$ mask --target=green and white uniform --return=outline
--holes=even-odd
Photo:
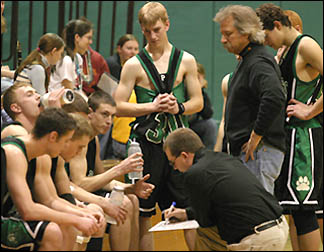
[[[323,130],[318,120],[314,118],[307,121],[301,120],[295,117],[291,117],[289,121],[286,125],[287,141],[287,151],[280,175],[276,182],[275,194],[280,204],[284,207],[285,211],[290,210],[315,210],[319,209],[319,197],[322,193],[320,189],[323,179]],[[298,45],[303,36],[309,35],[300,35],[293,44],[286,55],[280,63],[281,72],[284,79],[288,85],[288,101],[292,98],[307,104],[311,98],[320,76],[309,82],[303,82],[297,77],[296,70],[296,59],[298,51]]]
[[[2,203],[3,211],[1,215],[1,248],[7,249],[11,249],[15,250],[20,249],[37,250],[41,241],[43,237],[44,232],[46,228],[49,223],[48,221],[23,221],[14,205],[9,193],[8,190],[5,194],[4,199],[2,199]],[[28,160],[25,145],[21,140],[14,137],[7,137],[1,141],[1,146],[9,144],[17,146],[25,155],[27,162]],[[29,162],[28,171],[26,175],[27,182],[32,192],[31,184],[32,185],[34,178],[33,174],[36,168],[36,163],[34,159]],[[8,168],[2,166],[1,169],[6,169]],[[6,183],[3,180],[2,183]]]
[[[155,214],[155,207],[157,201],[162,211],[169,207],[174,200],[179,208],[188,206],[188,199],[183,192],[183,176],[179,171],[175,171],[169,164],[168,160],[163,150],[163,142],[170,133],[178,128],[189,127],[187,116],[183,115],[174,115],[162,112],[160,113],[155,113],[145,116],[139,117],[131,124],[132,128],[130,136],[130,139],[139,142],[143,153],[144,165],[143,175],[150,174],[148,182],[154,184],[155,188],[148,200],[140,199],[140,215],[148,217]],[[173,85],[176,78],[184,51],[180,51],[176,66],[171,67],[171,63],[175,54],[175,48],[173,46],[169,61],[168,73],[164,74],[159,73],[159,77],[165,86],[170,85],[170,90],[180,103],[184,103],[187,99],[185,84],[183,82],[176,86]],[[147,67],[138,54],[137,57],[154,86],[156,90],[151,90],[138,86],[134,87],[137,99],[137,103],[146,103],[153,102],[156,96],[162,93],[158,85],[152,76],[153,74]],[[153,61],[145,49],[142,50],[153,64]],[[165,80],[172,80],[166,83]]]

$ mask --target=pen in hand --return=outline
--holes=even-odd
[[[170,207],[170,211],[169,212],[171,213],[173,211],[176,204],[176,202],[172,202],[172,203]],[[169,224],[170,220],[169,222],[169,218],[166,218],[165,224],[167,224],[165,225]]]

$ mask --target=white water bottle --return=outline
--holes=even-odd
[[[131,141],[131,143],[128,149],[128,157],[135,153],[142,153],[142,151],[139,143],[135,141]],[[141,171],[139,172],[132,172],[128,173],[129,180],[130,179],[134,180],[137,179],[141,179],[143,176],[143,172]],[[142,166],[138,166],[137,168],[142,168]]]
[[[61,105],[68,104],[72,103],[74,101],[75,97],[73,90],[69,89],[65,89],[64,92],[64,93],[60,100]],[[40,98],[40,101],[43,107],[48,107],[48,100],[50,93],[50,92],[46,93]]]
[[[115,205],[118,206],[122,205],[122,204],[124,197],[124,188],[120,186],[116,185],[113,189],[110,195],[110,198],[108,192],[105,197],[108,198],[109,196],[110,200],[110,202]],[[106,214],[105,215],[106,221],[111,224],[117,224],[117,221],[112,217]]]

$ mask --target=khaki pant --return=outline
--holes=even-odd
[[[258,233],[247,236],[240,241],[239,243],[235,244],[228,245],[226,241],[222,240],[219,234],[217,227],[215,226],[207,228],[198,228],[197,231],[195,246],[195,251],[246,251],[250,250],[259,251],[283,251],[287,241],[288,237],[288,232],[289,228],[285,217],[282,215],[283,221],[279,224]]]
[[[234,251],[283,251],[288,238],[288,234],[289,228],[285,217],[282,215],[283,221],[279,224],[258,233],[250,235],[242,239],[239,243],[235,244],[228,245],[229,250]]]
[[[219,234],[218,230],[219,229],[215,226],[207,228],[203,228],[199,227],[197,230],[197,232],[195,244],[195,251],[228,251],[226,241],[222,240]]]

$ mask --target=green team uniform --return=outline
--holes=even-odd
[[[163,142],[170,133],[178,128],[189,127],[187,117],[183,115],[175,115],[162,112],[160,113],[153,113],[146,116],[138,117],[132,124],[130,139],[139,142],[143,153],[144,165],[143,175],[150,174],[148,182],[154,184],[155,188],[148,200],[140,199],[140,215],[148,217],[155,214],[155,204],[158,202],[160,209],[163,210],[169,207],[174,200],[179,208],[188,206],[188,199],[183,192],[183,176],[179,171],[175,171],[169,164],[168,160],[163,150]],[[159,77],[165,85],[170,85],[170,90],[177,99],[181,104],[187,100],[187,96],[185,86],[183,82],[174,87],[174,81],[176,78],[183,54],[182,50],[176,57],[174,46],[169,59],[168,73],[161,75],[159,72]],[[134,87],[137,99],[137,103],[146,103],[153,102],[156,96],[162,93],[155,79],[152,72],[145,64],[139,55],[136,55],[154,86],[156,90],[151,90],[138,86]],[[142,50],[153,64],[153,61],[145,49]],[[173,57],[177,64],[172,64]],[[169,83],[164,82],[165,78]]]
[[[281,173],[276,182],[275,194],[280,204],[284,207],[285,211],[302,209],[303,210],[316,210],[320,208],[320,197],[322,193],[320,189],[323,181],[323,130],[319,121],[315,118],[307,121],[301,120],[295,117],[291,117],[289,121],[286,125],[287,139],[287,150],[282,168]],[[309,35],[300,35],[295,41],[284,58],[280,63],[281,72],[284,79],[288,85],[288,99],[293,98],[307,104],[313,93],[320,76],[309,82],[303,82],[297,77],[295,64],[296,66],[297,49],[301,38]]]
[[[37,250],[41,241],[43,237],[44,232],[46,228],[49,223],[48,221],[23,221],[14,205],[12,200],[8,191],[6,191],[4,197],[2,200],[2,205],[3,211],[1,217],[1,248],[17,250],[17,249],[30,250]],[[1,141],[1,147],[8,144],[11,144],[19,147],[25,156],[27,161],[28,161],[26,150],[24,143],[20,140],[14,137],[7,137]],[[27,182],[31,190],[32,190],[31,186],[34,178],[32,175],[36,168],[36,163],[35,158],[29,162],[28,166],[28,170],[26,176]],[[6,164],[2,164],[0,169],[6,169]],[[6,181],[2,181],[2,183],[6,183]]]

